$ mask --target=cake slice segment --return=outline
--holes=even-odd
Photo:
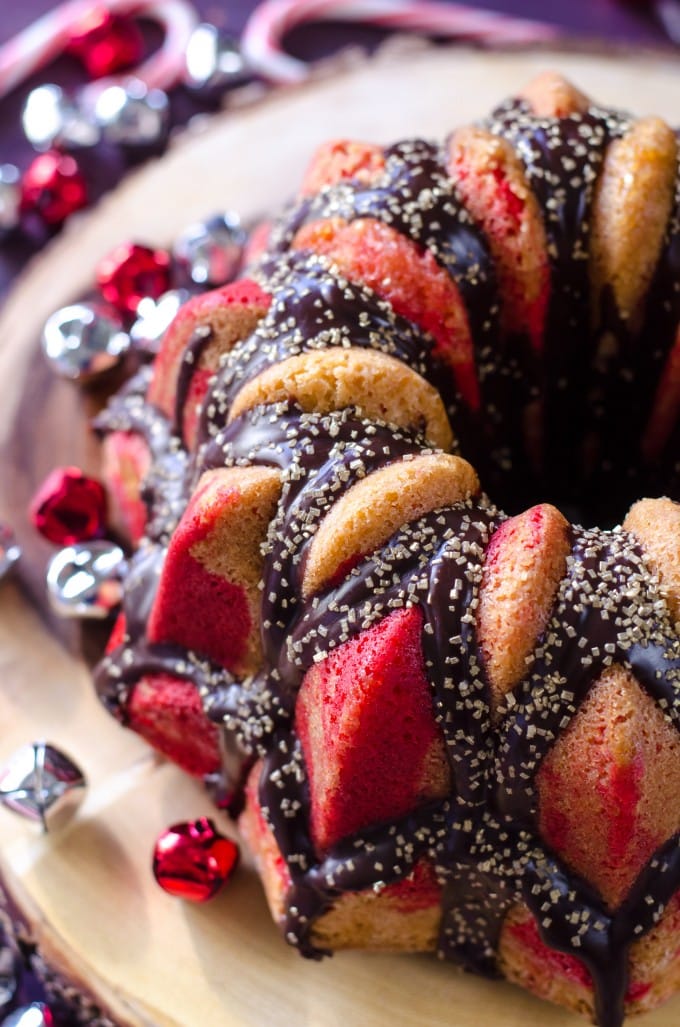
[[[307,671],[299,692],[296,709],[296,726],[302,745],[310,786],[310,829],[316,849],[322,854],[337,842],[369,825],[396,819],[424,801],[444,796],[450,791],[450,775],[444,740],[435,722],[429,681],[426,676],[421,644],[422,614],[415,606],[396,612],[341,646]],[[400,754],[398,772],[393,763],[396,752]]]
[[[480,399],[472,338],[467,313],[459,290],[452,278],[437,262],[432,253],[383,222],[369,217],[364,217],[348,222],[340,218],[330,218],[310,222],[298,231],[292,243],[294,249],[311,249],[332,259],[349,279],[368,285],[381,297],[389,301],[396,312],[419,325],[433,336],[435,354],[451,372],[461,397],[471,410],[479,409]]]
[[[436,447],[451,449],[453,437],[444,406],[437,390],[422,377],[396,358],[377,351],[348,347],[334,347],[316,351],[306,352],[276,363],[243,385],[231,406],[229,422],[258,404],[292,400],[303,410],[324,413],[355,406],[359,417],[384,421],[421,434]]]
[[[481,227],[488,241],[496,266],[502,302],[501,326],[505,336],[526,336],[535,352],[542,351],[550,286],[550,274],[546,238],[538,202],[527,184],[522,166],[509,142],[481,128],[469,127],[455,131],[448,145],[448,168],[457,190],[476,223]]]
[[[148,626],[149,642],[169,642],[184,646],[220,664],[233,673],[243,675],[258,668],[261,660],[260,639],[260,594],[258,586],[262,572],[261,544],[275,511],[281,488],[279,472],[271,467],[252,467],[210,470],[203,475],[170,542]]]
[[[498,707],[506,694],[521,682],[530,671],[533,651],[547,624],[560,581],[566,572],[566,563],[570,548],[569,524],[556,508],[548,504],[541,504],[503,522],[493,535],[486,550],[477,619],[478,638],[491,691],[492,706]]]
[[[677,624],[680,620],[680,504],[667,498],[641,499],[631,507],[623,523],[623,528],[632,533],[640,544],[653,571],[658,575],[661,593],[665,598],[672,620]]]
[[[436,947],[441,911],[442,888],[436,878],[432,865],[426,859],[419,859],[409,874],[391,883],[376,881],[373,887],[339,893],[313,924],[311,930],[311,943],[323,951],[357,948],[397,952],[432,952]],[[239,819],[239,831],[252,854],[264,887],[272,917],[285,935],[286,931],[286,914],[292,899],[293,878],[260,805],[258,793],[263,764],[259,761],[253,768],[247,781],[245,808]]]
[[[595,887],[609,910],[616,910],[626,898],[636,878],[656,850],[680,829],[680,735],[630,671],[617,663],[606,670],[592,686],[583,704],[544,760],[537,775],[540,832],[548,844],[567,864]]]
[[[349,139],[338,139],[329,141],[320,145],[313,156],[304,175],[300,190],[301,196],[313,196],[323,188],[348,180],[353,180],[366,184],[374,181],[385,168],[385,158],[383,148],[375,144]]]
[[[218,368],[220,357],[231,350],[236,343],[251,334],[269,307],[270,296],[253,281],[244,279],[191,298],[181,309],[166,332],[153,366],[153,373],[147,394],[148,402],[159,408],[191,446],[195,439],[199,409],[207,391],[209,380]]]

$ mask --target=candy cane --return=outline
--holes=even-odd
[[[6,94],[64,50],[73,32],[92,11],[92,0],[69,0],[43,16],[0,48],[0,98]],[[135,69],[134,74],[149,87],[168,88],[180,78],[184,69],[184,55],[189,38],[198,21],[197,15],[188,0],[99,0],[96,6],[117,14],[141,14],[159,23],[164,32],[163,42],[158,51]],[[100,79],[95,86],[102,89],[129,76],[129,71],[125,76]]]
[[[293,27],[308,21],[333,20],[357,22],[395,29],[414,30],[491,45],[525,44],[553,40],[558,34],[558,30],[544,23],[516,18],[455,3],[436,3],[425,0],[265,0],[254,11],[246,26],[242,40],[242,52],[250,66],[260,74],[275,82],[295,82],[303,80],[310,73],[307,65],[284,52],[280,41]]]
[[[676,0],[657,0],[653,5],[656,16],[670,40],[680,46],[680,3]]]

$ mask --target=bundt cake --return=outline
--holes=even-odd
[[[415,138],[386,148],[343,140],[321,147],[290,207],[259,238],[240,280],[188,301],[167,332],[153,366],[143,366],[97,421],[111,493],[134,548],[120,616],[95,678],[99,695],[112,713],[192,774],[203,777],[220,807],[232,813],[257,862],[273,915],[287,940],[312,958],[346,946],[435,953],[477,973],[504,977],[609,1027],[664,1000],[680,986],[680,464],[680,180],[677,136],[663,121],[601,109],[559,77],[546,74],[479,124],[454,131],[442,146]]]

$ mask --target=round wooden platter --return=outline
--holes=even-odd
[[[171,823],[213,813],[199,786],[151,754],[142,743],[111,720],[98,705],[72,631],[59,633],[44,610],[43,569],[51,548],[37,539],[26,522],[26,499],[51,466],[67,463],[96,467],[96,451],[84,425],[95,398],[53,378],[38,355],[37,341],[42,323],[53,310],[88,290],[96,261],[116,243],[130,238],[167,245],[187,223],[229,206],[249,218],[275,208],[293,190],[311,150],[326,137],[347,135],[387,141],[407,134],[436,135],[478,116],[545,67],[560,69],[601,102],[676,118],[680,73],[675,63],[652,56],[602,56],[549,53],[495,55],[411,45],[316,76],[307,84],[240,105],[186,134],[163,159],[138,172],[94,211],[75,222],[26,270],[0,316],[0,381],[7,383],[0,412],[0,516],[13,524],[26,549],[21,583],[7,581],[0,588],[0,764],[21,744],[44,737],[68,751],[86,771],[90,787],[77,817],[61,833],[45,836],[6,810],[0,810],[0,871],[31,922],[48,957],[105,1004],[122,1024],[240,1027],[333,1027],[346,1024],[478,1027],[565,1027],[583,1022],[508,985],[482,982],[428,958],[345,952],[319,964],[305,962],[282,942],[269,918],[257,878],[246,860],[228,889],[212,903],[199,907],[173,900],[156,887],[149,867],[155,837]],[[641,1020],[649,1027],[672,1027],[680,1017],[680,998]]]

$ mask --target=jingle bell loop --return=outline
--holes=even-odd
[[[14,945],[9,942],[0,922],[0,1016],[15,998],[19,989],[21,977],[21,969],[18,954]]]
[[[156,299],[169,290],[172,272],[169,254],[165,250],[130,241],[118,244],[99,261],[96,268],[96,279],[99,290],[104,299],[124,317],[135,317],[140,303],[148,297]]]
[[[155,300],[151,296],[143,298],[137,308],[138,317],[130,328],[130,335],[132,346],[135,351],[152,356],[158,352],[162,338],[181,307],[192,296],[188,289],[174,289],[166,292]]]
[[[21,555],[21,550],[10,527],[6,524],[0,521],[0,581],[9,574]]]
[[[31,91],[25,103],[22,114],[22,124],[25,135],[33,147],[39,151],[46,151],[53,147],[66,150],[94,147],[100,139],[100,129],[96,123],[74,100],[70,99],[57,84],[44,84]]]
[[[2,1022],[1,1027],[54,1027],[54,1019],[48,1006],[44,1003],[36,1002],[15,1010],[6,1018]]]
[[[46,577],[48,597],[51,607],[58,615],[68,618],[100,620],[109,616],[120,604],[122,596],[122,579],[127,565],[124,553],[120,546],[107,540],[94,540],[65,547],[56,554],[49,563]]]
[[[225,284],[235,277],[239,269],[247,239],[247,235],[237,214],[229,212],[213,216],[205,222],[189,226],[177,239],[173,248],[173,255],[178,265],[194,284],[208,287],[214,287]]]
[[[17,227],[20,219],[21,187],[20,182],[20,174],[18,168],[12,164],[0,164],[0,233],[8,232]]]
[[[186,49],[186,64],[184,78],[186,86],[193,92],[211,94],[245,81],[250,78],[252,73],[236,39],[213,25],[204,23],[197,26],[192,33]]]
[[[220,833],[211,819],[202,817],[194,821],[175,824],[168,828],[157,840],[154,850],[152,867],[154,875],[161,888],[175,897],[194,902],[205,902],[217,894],[234,872],[239,863],[239,849],[235,842]]]
[[[167,131],[169,116],[169,101],[166,93],[159,89],[149,89],[142,81],[133,79],[122,85],[113,85],[101,91],[94,102],[94,116],[106,140],[111,143],[134,148],[154,145],[160,141]]]
[[[117,312],[103,304],[89,303],[79,303],[59,309],[49,317],[43,329],[42,340],[43,352],[54,371],[62,377],[77,381],[86,381],[106,372],[118,365],[130,346],[130,339]]]
[[[0,802],[8,809],[30,820],[40,823],[45,831],[59,826],[71,816],[84,797],[86,782],[83,772],[69,756],[55,746],[39,740],[23,747],[14,754],[0,771]]]
[[[54,148],[46,152],[38,154],[24,171],[21,181],[21,196],[20,211],[41,221],[50,228],[56,228],[77,211],[88,204],[88,186],[84,175],[75,157]]]

